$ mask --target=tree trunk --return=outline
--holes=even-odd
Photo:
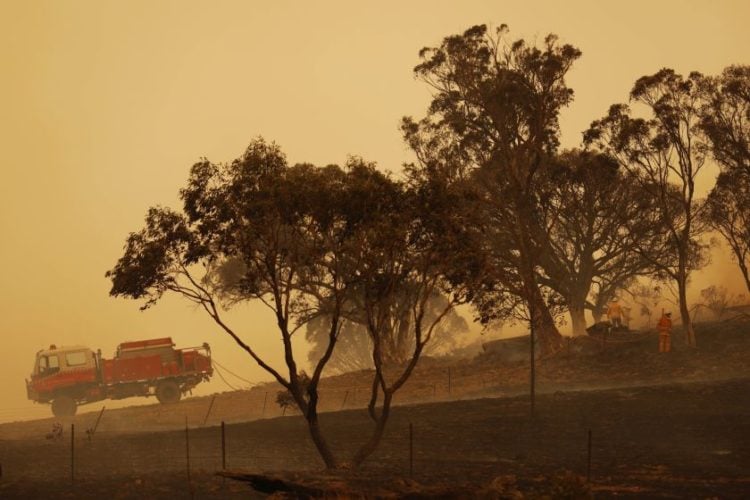
[[[338,463],[332,453],[329,446],[322,433],[319,424],[317,409],[319,398],[317,387],[317,381],[313,380],[307,389],[309,401],[306,401],[299,386],[293,386],[294,391],[293,395],[298,407],[304,416],[308,425],[309,434],[315,446],[324,462],[327,469],[334,469],[338,467]],[[330,356],[331,347],[330,345],[328,355]]]
[[[692,319],[690,315],[689,308],[687,302],[687,273],[685,261],[682,257],[680,259],[677,279],[679,300],[680,313],[687,345],[692,347],[696,347],[696,342]]]
[[[540,349],[540,354],[543,356],[556,352],[562,347],[563,343],[562,337],[551,315],[537,285],[533,294],[535,317],[535,332],[536,342]]]
[[[529,311],[533,311],[532,321],[534,321],[535,341],[542,356],[555,352],[561,348],[562,344],[562,337],[553,319],[545,302],[535,278],[534,273],[526,269],[523,278],[527,297],[526,300]]]
[[[383,405],[380,414],[376,420],[375,428],[369,439],[356,453],[353,458],[352,463],[353,467],[358,467],[374,452],[381,440],[390,414],[390,409],[393,396],[390,392],[385,392],[383,396]]]
[[[561,348],[563,343],[562,338],[542,294],[536,278],[536,264],[533,254],[533,246],[530,236],[521,229],[519,233],[520,253],[520,272],[526,296],[527,309],[533,312],[533,318],[536,343],[542,356],[555,352]]]
[[[571,320],[573,336],[582,336],[587,334],[586,329],[586,319],[585,315],[586,307],[586,301],[589,291],[589,287],[572,287],[571,292],[565,299],[568,304],[568,310]]]
[[[324,462],[327,469],[334,469],[338,467],[338,464],[331,451],[320,429],[317,412],[318,411],[308,412],[307,421],[310,435],[315,446]]]
[[[595,324],[601,322],[604,312],[603,308],[597,306],[596,305],[592,311],[592,315],[594,323]]]
[[[586,327],[585,310],[585,306],[581,304],[572,303],[569,307],[569,313],[571,318],[573,334],[575,336],[581,336],[586,335]]]
[[[745,281],[748,292],[750,292],[750,275],[748,271],[748,267],[747,266],[742,259],[742,257],[738,252],[737,256],[738,260],[738,263]]]

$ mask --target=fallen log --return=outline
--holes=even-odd
[[[216,473],[219,476],[248,483],[253,489],[259,492],[268,494],[281,493],[291,494],[303,498],[322,498],[332,493],[323,489],[305,485],[277,477],[272,477],[267,475],[246,473],[227,471],[220,471]]]

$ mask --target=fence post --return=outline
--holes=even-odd
[[[452,368],[448,367],[448,393],[450,397],[452,391],[451,390],[452,386],[451,381],[451,369]]]
[[[97,429],[101,419],[106,407],[104,405],[99,413],[99,414],[95,423],[94,427],[90,429],[87,431],[88,435],[88,440],[91,441]]]
[[[189,434],[188,423],[188,419],[185,415],[185,427],[186,449],[186,466],[188,486],[192,494],[192,491],[191,481],[190,460]]]
[[[212,398],[208,409],[203,422],[203,426],[205,426],[208,418],[210,414],[215,401],[216,395],[214,394]]]
[[[587,482],[591,482],[591,469],[592,447],[592,433],[591,429],[588,429],[588,438],[587,469]]]
[[[530,301],[529,308],[530,318],[529,322],[530,330],[530,415],[532,419],[535,415],[535,393],[536,377],[535,368],[535,336],[534,313],[533,301]]]
[[[410,477],[413,477],[413,425],[410,421],[409,426],[409,473]]]
[[[71,423],[71,484],[75,484],[75,428],[73,423]]]
[[[266,405],[267,401],[268,392],[265,392],[263,404],[262,415],[261,414],[262,418],[265,414]]]
[[[222,470],[226,470],[226,451],[225,428],[225,423],[223,420],[221,423],[221,438],[222,460]]]
[[[345,393],[345,395],[341,406],[341,410],[343,410],[348,398],[349,391],[347,390]]]

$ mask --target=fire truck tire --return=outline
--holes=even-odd
[[[174,381],[168,380],[160,383],[157,387],[156,392],[156,396],[159,402],[164,404],[173,403],[177,403],[181,398],[181,391],[178,384]]]
[[[77,406],[76,401],[72,398],[68,396],[63,395],[54,399],[52,403],[52,410],[53,414],[57,417],[68,417],[76,415]]]

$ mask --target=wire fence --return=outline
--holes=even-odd
[[[249,390],[190,399],[175,405],[158,405],[85,413],[66,420],[59,433],[50,430],[52,419],[37,422],[38,435],[25,441],[24,457],[14,456],[11,450],[0,449],[0,467],[5,462],[5,475],[32,479],[35,472],[46,477],[92,478],[105,474],[133,475],[170,472],[215,471],[232,468],[254,471],[274,469],[301,470],[323,465],[299,418],[270,421],[278,417],[301,415],[296,408],[279,407],[276,400],[277,391],[263,386]],[[430,378],[415,377],[396,393],[395,405],[476,399],[508,394],[508,387],[502,384],[516,377],[521,384],[516,388],[525,395],[523,385],[528,383],[528,360],[514,368],[506,367],[481,371],[456,367],[430,368]],[[404,474],[422,466],[435,470],[453,470],[458,464],[491,467],[497,465],[497,456],[482,458],[469,448],[454,458],[457,444],[443,454],[434,454],[434,442],[452,442],[440,430],[408,427],[402,424],[389,427],[380,444],[377,459],[377,466]],[[371,388],[366,386],[328,387],[320,387],[319,411],[365,410],[371,400]],[[527,402],[523,398],[503,417],[521,419],[528,417]],[[250,420],[260,421],[254,433],[239,431]],[[366,421],[366,410],[353,413]],[[144,438],[143,431],[154,431],[148,439]],[[509,440],[517,439],[520,433],[513,433]],[[429,455],[422,449],[433,449]]]
[[[629,407],[630,394],[596,396],[580,401],[573,395],[552,395],[544,400],[542,416],[531,420],[525,397],[485,401],[467,401],[461,405],[423,405],[394,412],[376,453],[367,464],[396,475],[420,477],[422,473],[453,475],[486,471],[489,478],[510,466],[524,467],[526,463],[553,472],[563,467],[589,478],[599,472],[602,464],[637,463],[650,454],[654,464],[665,460],[677,445],[686,447],[685,436],[689,436],[691,466],[712,468],[720,460],[729,471],[734,450],[721,455],[691,433],[696,421],[675,422],[675,416],[709,411],[712,405],[682,397],[673,400],[686,408],[673,410],[673,423],[666,429],[651,412],[661,412],[661,399],[647,390],[643,396],[652,398],[650,411]],[[193,474],[239,469],[246,472],[319,470],[324,466],[311,442],[305,422],[298,414],[291,418],[272,418],[285,414],[272,400],[275,392],[260,388],[240,395],[246,399],[244,407],[221,395],[154,407],[150,415],[138,415],[145,408],[105,410],[79,415],[65,422],[56,433],[50,420],[39,423],[48,427],[34,439],[0,442],[0,472],[2,480],[85,482],[112,475],[134,478],[152,474],[177,474],[188,482]],[[329,426],[331,447],[342,457],[347,457],[366,440],[373,427],[363,409],[369,399],[368,387],[324,388],[323,408],[354,410],[320,419]],[[447,368],[437,382],[416,381],[406,394],[410,397],[435,401],[459,399],[479,384],[478,374]],[[732,410],[713,431],[721,437],[724,426],[741,425],[744,413]],[[698,420],[703,426],[715,421],[707,413]],[[252,408],[256,422],[248,422],[247,408]],[[229,422],[227,415],[241,414],[244,418]],[[622,427],[637,431],[637,439]],[[435,417],[440,412],[454,412],[447,416]],[[496,390],[490,383],[485,389]]]
[[[138,477],[149,474],[184,473],[189,482],[191,473],[236,470],[248,472],[270,470],[303,470],[320,469],[323,464],[306,434],[306,430],[297,420],[297,428],[289,434],[266,435],[248,432],[240,426],[227,426],[224,422],[212,428],[190,428],[158,435],[89,435],[72,424],[53,440],[19,447],[15,456],[13,450],[3,449],[0,453],[0,467],[6,480],[64,480],[72,484],[111,475]],[[498,457],[484,455],[471,446],[458,449],[451,445],[443,430],[402,423],[391,428],[381,441],[374,462],[377,468],[404,476],[411,476],[427,468],[433,473],[443,470],[455,473],[457,468],[498,467]],[[581,437],[581,457],[566,465],[584,468],[586,443]],[[501,444],[508,449],[508,460],[517,450],[515,443]],[[436,449],[436,443],[445,442],[445,454]],[[588,464],[590,476],[591,446],[588,442]]]

